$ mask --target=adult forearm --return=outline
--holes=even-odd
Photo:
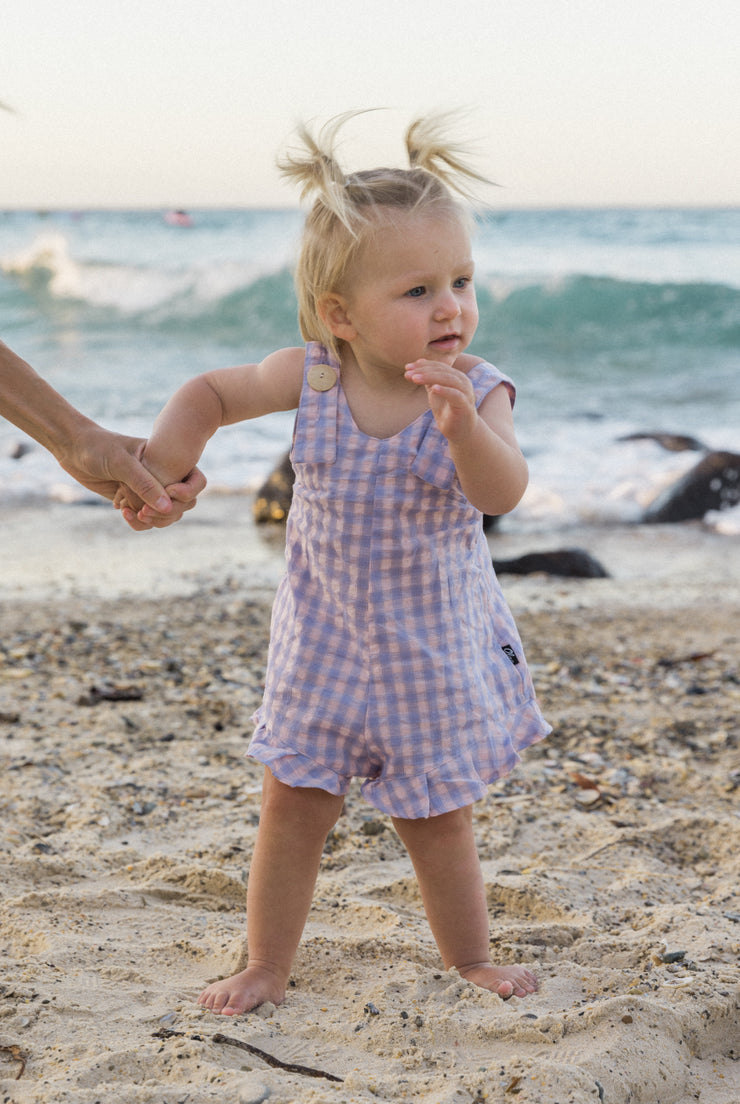
[[[63,457],[69,445],[86,429],[94,424],[63,398],[22,359],[0,341],[0,414],[44,446],[58,458]]]

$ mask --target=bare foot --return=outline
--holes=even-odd
[[[285,995],[285,987],[281,985],[275,975],[261,966],[248,966],[245,970],[226,979],[221,980],[210,985],[198,997],[198,1004],[217,1014],[228,1016],[235,1016],[251,1010],[268,1001],[276,1005],[281,1003]]]
[[[536,977],[532,972],[521,966],[513,966],[497,967],[489,962],[470,965],[457,970],[463,978],[483,988],[493,991],[503,999],[508,1000],[511,996],[524,997],[538,990],[538,982]]]

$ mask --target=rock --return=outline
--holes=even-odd
[[[271,1096],[271,1088],[263,1081],[257,1073],[246,1076],[237,1086],[239,1104],[262,1104]]]
[[[253,508],[255,521],[260,524],[270,522],[282,522],[286,520],[292,499],[294,479],[294,473],[288,452],[270,473],[265,483],[258,489]]]
[[[644,513],[642,519],[643,523],[668,523],[702,518],[708,511],[732,508],[740,503],[740,453],[714,451],[709,453],[672,486],[660,494]]]
[[[673,434],[662,432],[635,433],[620,437],[616,440],[623,442],[645,440],[652,440],[668,451],[674,452],[689,451],[706,451],[706,446],[695,438],[678,434]]]
[[[599,789],[595,788],[579,789],[575,794],[575,801],[584,807],[593,807],[601,801],[602,795]]]
[[[10,459],[19,460],[32,451],[34,447],[31,443],[23,441],[13,441],[8,447],[6,451],[6,456]]]
[[[567,577],[596,578],[608,578],[609,574],[597,559],[585,550],[574,548],[545,552],[530,553],[510,560],[493,560],[493,566],[498,575],[504,573],[523,575],[538,572]]]

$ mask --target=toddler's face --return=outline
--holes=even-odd
[[[350,343],[356,356],[370,359],[373,363],[403,372],[405,365],[421,358],[439,361],[451,365],[470,343],[477,327],[478,315],[473,279],[473,261],[469,234],[461,219],[452,211],[440,210],[433,213],[402,214],[387,223],[380,223],[362,250],[350,275],[344,295],[351,324],[358,336]]]

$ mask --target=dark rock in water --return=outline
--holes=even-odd
[[[20,441],[15,441],[7,449],[6,455],[9,459],[18,460],[22,458],[29,453],[33,451],[34,446],[28,442]]]
[[[740,504],[740,454],[728,452],[710,452],[671,487],[662,493],[646,510],[642,519],[644,523],[668,523],[702,518],[708,511],[727,509]]]
[[[509,560],[493,560],[493,565],[497,574],[507,573],[521,575],[539,572],[566,577],[597,578],[609,578],[609,574],[597,559],[584,550],[575,548],[544,552],[531,553]]]
[[[687,436],[662,432],[656,432],[635,433],[617,438],[620,442],[644,440],[652,440],[668,451],[674,452],[689,451],[706,451],[706,446],[695,438]]]
[[[282,522],[286,520],[292,499],[294,475],[289,453],[288,452],[273,470],[263,485],[259,488],[253,507],[254,518],[257,523]]]

